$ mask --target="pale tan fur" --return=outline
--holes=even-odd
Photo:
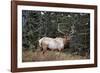
[[[66,44],[68,40],[67,36],[65,36],[62,38],[59,37],[55,38],[44,37],[39,40],[39,44],[40,48],[42,48],[44,52],[49,48],[49,49],[53,50],[57,50],[62,51],[60,50],[64,49],[64,47]]]

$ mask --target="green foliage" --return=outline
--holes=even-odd
[[[55,37],[63,36],[58,30],[58,25],[60,26],[59,28],[62,32],[66,33],[71,34],[72,38],[72,39],[70,43],[70,48],[77,48],[82,47],[80,48],[85,48],[89,49],[90,45],[90,14],[86,13],[80,13],[58,12],[41,11],[35,11],[27,10],[23,10],[22,13],[22,36],[23,34],[22,39],[22,45],[23,49],[31,49],[36,50],[38,46],[38,40],[43,37],[46,36],[54,38]]]

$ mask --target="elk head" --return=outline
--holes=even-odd
[[[70,31],[67,30],[64,32],[60,30],[59,23],[58,26],[58,32],[62,33],[63,35],[63,37],[64,45],[68,45],[71,39],[71,34],[67,33]]]

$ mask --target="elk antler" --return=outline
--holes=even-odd
[[[58,29],[57,27],[58,32],[63,33],[61,34],[66,34],[60,30],[59,25],[58,23]]]

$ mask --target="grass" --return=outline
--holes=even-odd
[[[51,61],[64,60],[74,60],[87,59],[85,56],[75,55],[73,55],[70,53],[65,52],[67,53],[64,52],[52,51],[46,51],[43,55],[43,52],[41,51],[34,51],[36,52],[30,51],[23,51],[22,56],[22,61],[25,62],[29,62],[42,61]]]

